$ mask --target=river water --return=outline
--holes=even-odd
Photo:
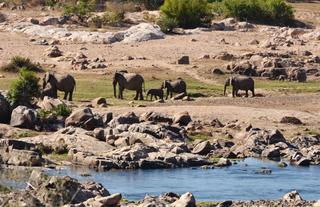
[[[97,172],[86,169],[65,167],[59,170],[47,170],[50,175],[67,175],[82,180],[94,180],[101,183],[112,193],[120,192],[127,200],[135,200],[142,199],[146,194],[155,195],[159,195],[165,192],[174,192],[182,194],[189,191],[193,193],[197,200],[213,201],[230,200],[247,200],[270,199],[277,199],[289,191],[296,190],[307,200],[320,200],[320,166],[303,167],[289,166],[285,168],[279,168],[276,162],[264,161],[250,158],[243,161],[237,161],[237,164],[227,168],[204,169],[198,168],[173,169],[157,170],[135,170],[119,171]],[[20,177],[18,182],[6,177],[3,171],[0,178],[0,184],[4,184],[19,188],[24,187],[28,172]],[[269,175],[256,173],[256,171],[263,167],[272,169],[272,174]],[[92,176],[86,177],[80,175],[87,172]]]

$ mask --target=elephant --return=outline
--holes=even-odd
[[[182,93],[186,94],[186,85],[185,81],[180,78],[176,79],[178,80],[172,81],[166,80],[162,83],[161,88],[162,89],[166,88],[167,90],[166,99],[168,99],[168,95],[169,97],[169,94],[171,99],[173,95],[173,93],[183,94]]]
[[[42,99],[46,96],[53,98],[57,99],[55,98],[59,97],[57,95],[57,91],[56,87],[52,86],[50,83],[46,85],[45,90],[44,88],[41,94],[41,99]]]
[[[45,90],[47,84],[50,83],[51,87],[55,88],[56,90],[63,91],[64,93],[64,98],[66,101],[69,95],[69,101],[72,101],[72,97],[76,84],[74,77],[68,74],[63,75],[51,72],[48,72],[44,75],[43,80],[43,89]]]
[[[144,82],[144,78],[141,75],[133,73],[128,73],[125,71],[119,71],[121,72],[117,72],[114,74],[113,81],[114,97],[117,98],[116,87],[118,83],[119,87],[119,92],[118,97],[119,99],[123,99],[123,93],[124,89],[132,90],[136,91],[136,95],[134,99],[134,100],[138,100],[138,98],[141,100],[143,100],[143,89],[142,91],[143,87],[145,92]]]
[[[224,88],[224,95],[226,95],[226,90],[227,86],[231,85],[233,87],[232,92],[232,96],[234,97],[238,95],[238,91],[241,90],[242,90],[246,91],[246,97],[248,97],[248,93],[249,89],[252,93],[253,98],[255,96],[254,87],[254,81],[251,77],[239,75],[240,76],[236,76],[228,78],[225,83]]]
[[[307,75],[305,70],[303,69],[294,69],[290,71],[289,74],[289,81],[291,81],[306,82],[307,80]]]
[[[160,100],[163,100],[164,96],[163,90],[161,89],[149,89],[147,92],[147,98],[148,100],[148,96],[151,95],[151,102],[153,98],[153,95],[157,101],[158,97]]]

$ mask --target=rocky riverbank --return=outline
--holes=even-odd
[[[23,190],[11,191],[13,192],[3,191],[0,194],[0,202],[1,206],[44,206],[49,207],[54,206],[77,207],[83,207],[87,206],[102,207],[116,206],[129,207],[140,206],[138,207],[155,206],[186,207],[193,207],[197,206],[204,207],[210,206],[217,207],[231,207],[264,206],[268,207],[275,206],[290,206],[313,207],[318,207],[320,202],[312,201],[306,201],[295,191],[285,194],[281,199],[270,201],[265,200],[255,201],[234,201],[212,202],[197,202],[193,194],[189,192],[181,195],[171,192],[165,193],[159,196],[146,195],[144,199],[137,201],[128,201],[119,193],[112,194],[104,187],[100,184],[92,181],[88,181],[80,183],[77,180],[67,176],[49,176],[39,170],[34,170],[31,175],[27,183],[27,188]]]

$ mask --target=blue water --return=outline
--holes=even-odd
[[[157,195],[166,192],[174,192],[179,193],[192,192],[195,196],[197,200],[216,201],[225,200],[247,200],[270,199],[277,199],[286,193],[293,190],[298,190],[304,199],[309,200],[320,200],[320,166],[303,167],[289,166],[285,168],[278,168],[276,162],[263,161],[249,158],[243,161],[238,161],[238,164],[227,168],[218,168],[205,170],[198,168],[175,169],[159,170],[139,170],[98,172],[72,168],[64,168],[58,171],[49,170],[49,174],[67,175],[82,180],[94,180],[101,183],[112,193],[121,192],[126,199],[133,200],[142,199],[146,194]],[[256,170],[262,167],[266,167],[272,169],[272,174],[268,175],[256,174]],[[83,177],[79,174],[85,173],[90,173],[91,177]]]

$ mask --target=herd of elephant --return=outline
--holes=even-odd
[[[64,75],[51,72],[47,72],[43,78],[43,91],[41,97],[42,98],[46,96],[54,98],[58,98],[57,91],[61,91],[64,92],[64,99],[67,100],[72,101],[72,97],[76,86],[76,82],[74,77],[68,74]],[[123,92],[125,89],[129,90],[136,91],[136,94],[134,100],[143,100],[144,98],[143,94],[145,90],[145,83],[144,79],[141,75],[134,73],[129,73],[126,71],[116,71],[113,77],[113,82],[114,97],[119,99],[123,99]],[[147,100],[150,95],[151,102],[153,98],[163,100],[164,98],[164,94],[163,90],[166,89],[166,100],[170,96],[171,99],[174,93],[179,94],[183,94],[187,95],[187,87],[186,83],[183,79],[179,78],[173,81],[169,80],[164,80],[160,88],[149,89],[147,92]],[[243,89],[246,93],[246,97],[248,97],[248,91],[252,91],[252,96],[255,96],[254,89],[254,81],[251,77],[238,75],[227,79],[224,85],[224,95],[226,94],[226,90],[227,86],[232,85],[232,97],[238,96],[238,91]],[[118,86],[118,95],[117,92],[117,84]]]

